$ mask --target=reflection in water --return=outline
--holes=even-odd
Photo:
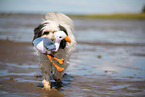
[[[74,77],[65,73],[63,76],[62,80],[60,81],[62,82],[55,82],[54,78],[53,80],[53,75],[50,76],[51,84],[51,88],[55,88],[59,90],[62,90],[61,87],[67,87],[70,83],[71,85],[71,83],[74,79]],[[38,86],[39,87],[43,88],[44,87],[42,83],[39,83]],[[40,76],[37,76],[37,77],[42,79],[42,78],[41,74]]]
[[[71,59],[71,64],[69,67],[68,72],[72,74],[78,75],[94,75],[92,74],[101,75],[105,73],[120,77],[121,79],[121,76],[132,76],[136,78],[140,78],[140,77],[144,79],[145,77],[144,72],[145,74],[145,64],[144,66],[145,61],[145,57],[141,57],[131,56],[132,53],[134,53],[138,52],[142,53],[140,50],[144,48],[142,47],[137,47],[132,51],[130,51],[130,46],[110,46],[106,47],[104,44],[104,46],[94,45],[93,47],[91,46],[90,48],[86,48],[86,46],[90,47],[88,46],[90,45],[81,45],[81,48],[78,48],[76,53],[75,51]],[[98,55],[101,55],[101,58],[98,58]],[[137,51],[139,50],[139,52]],[[144,49],[145,51],[145,48]]]

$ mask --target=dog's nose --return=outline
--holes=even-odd
[[[51,40],[54,42],[55,42],[55,37],[53,33]]]
[[[50,39],[53,41],[54,41],[54,39]]]

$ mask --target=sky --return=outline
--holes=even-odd
[[[51,11],[58,12],[62,12],[68,14],[104,14],[121,13],[140,13],[142,10],[143,6],[145,6],[145,0],[0,0],[0,12],[13,13],[46,13]]]

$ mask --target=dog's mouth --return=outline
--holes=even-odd
[[[44,35],[40,37],[42,38],[47,37],[48,38],[54,42],[55,42],[55,39],[53,38],[49,38],[48,36]]]
[[[54,42],[55,42],[55,39],[50,39]]]
[[[50,39],[53,41],[54,41],[54,39]]]

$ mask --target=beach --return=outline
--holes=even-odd
[[[71,55],[70,64],[65,73],[62,80],[62,86],[60,90],[55,89],[56,86],[53,78],[51,79],[52,85],[52,90],[49,91],[43,90],[42,81],[41,71],[39,67],[39,58],[36,53],[31,42],[33,37],[33,29],[41,23],[44,15],[0,15],[0,73],[0,97],[122,97],[126,96],[128,97],[132,96],[139,97],[145,97],[145,26],[145,20],[135,19],[113,19],[79,18],[72,18],[74,22],[75,28],[73,31],[74,34],[78,43],[75,50]]]

